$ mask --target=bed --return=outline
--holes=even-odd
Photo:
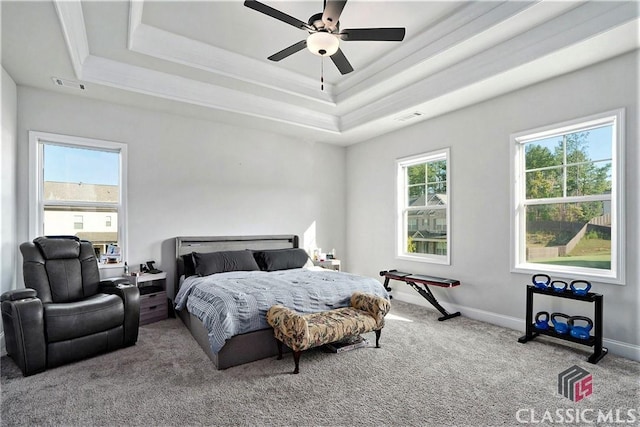
[[[348,306],[350,294],[354,291],[359,290],[388,298],[388,294],[380,282],[375,279],[315,267],[303,266],[307,260],[306,252],[298,248],[298,237],[294,235],[267,235],[263,236],[176,237],[176,252],[178,285],[175,300],[176,312],[203,350],[219,370],[277,355],[278,351],[272,330],[266,322],[265,313],[272,304],[279,303],[303,313],[313,312]],[[255,259],[260,268],[245,267]]]

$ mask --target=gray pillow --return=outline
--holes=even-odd
[[[304,267],[309,257],[306,251],[301,248],[291,248],[289,249],[280,249],[256,251],[253,252],[254,257],[261,270],[266,271],[273,271],[298,268]]]
[[[235,271],[253,271],[260,270],[250,250],[240,250],[238,251],[224,251],[208,253],[201,253],[193,252],[193,259],[195,266],[195,273],[200,276],[207,276],[212,274]]]
[[[195,270],[195,266],[193,258],[193,253],[188,253],[190,254],[182,255],[182,260],[184,269],[184,273],[185,277],[189,277],[195,275],[196,275]]]

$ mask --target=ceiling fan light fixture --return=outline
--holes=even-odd
[[[325,31],[319,31],[309,35],[307,39],[307,48],[314,54],[320,56],[331,56],[336,53],[339,48],[339,41],[337,37]]]

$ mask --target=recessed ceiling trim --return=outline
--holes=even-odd
[[[279,101],[268,99],[258,96],[178,76],[127,64],[91,55],[85,62],[83,68],[84,80],[90,82],[139,93],[216,109],[255,116],[327,132],[339,133],[338,119],[334,116],[328,114],[320,113]]]
[[[473,35],[495,26],[501,16],[505,19],[531,7],[531,3],[506,2],[490,8],[481,2],[473,3],[478,9],[463,7],[444,20],[461,19],[473,27],[465,38],[463,30],[435,27],[434,33],[419,36],[423,42],[411,43],[374,64],[372,70],[362,69],[362,77],[349,79],[350,86],[342,82],[334,87],[338,95],[337,105],[326,99],[320,100],[332,114],[323,113],[286,102],[183,77],[90,55],[81,3],[77,1],[54,0],[55,9],[59,19],[74,70],[78,79],[124,90],[215,109],[253,116],[315,130],[344,139],[398,126],[398,122],[391,126],[391,118],[403,112],[418,109],[426,114],[421,119],[440,113],[503,93],[508,88],[515,89],[602,60],[625,47],[638,46],[637,30],[638,8],[634,2],[587,2],[542,21],[538,26],[509,34],[505,40],[482,49],[476,44],[454,55],[455,47],[471,39]],[[219,65],[223,63],[232,78],[238,78],[238,73],[232,70],[250,63],[251,72],[262,74],[268,64],[227,51],[188,39],[141,23],[142,7],[131,5],[128,43],[140,53],[156,48],[162,52],[169,45],[173,62],[177,57],[186,64],[224,75]],[[534,69],[547,58],[591,40],[606,37],[618,27],[625,27],[631,20],[636,20],[636,36],[613,44],[609,51],[582,51],[584,58],[564,58],[554,71]],[[291,81],[275,83],[276,77],[292,73],[303,88],[306,77],[272,66],[275,73],[273,86],[257,82],[264,87],[292,87]],[[495,89],[496,84],[504,75],[514,79]],[[412,68],[405,72],[398,71],[389,61],[399,61],[397,67]],[[186,46],[195,50],[181,55],[178,51]],[[449,55],[449,62],[437,64],[437,60]],[[470,99],[457,99],[462,95],[472,93]],[[295,87],[291,93],[304,97]],[[211,62],[218,54],[221,61]],[[503,40],[497,35],[492,42]],[[474,10],[476,15],[465,15]],[[402,60],[402,54],[410,57]]]
[[[528,32],[521,34],[465,60],[396,91],[393,95],[378,99],[362,107],[344,114],[341,121],[343,131],[389,115],[398,113],[427,101],[495,76],[560,50],[588,40],[598,34],[603,34],[615,27],[638,18],[638,12],[634,5],[613,6],[607,2],[589,2],[541,25]],[[567,58],[565,62],[571,62],[571,58]],[[631,42],[637,45],[637,39]]]
[[[337,101],[341,102],[390,78],[398,78],[402,72],[427,61],[438,53],[450,48],[479,32],[484,31],[518,12],[529,7],[534,3],[526,2],[508,2],[497,4],[493,2],[484,2],[470,2],[440,20],[421,33],[405,41],[387,55],[353,76],[349,76],[336,84]]]
[[[90,53],[86,30],[84,20],[81,3],[79,0],[54,0],[54,6],[60,22],[76,78],[82,79],[82,65]]]
[[[143,6],[144,4],[142,0],[140,1],[129,1],[129,22],[127,40],[127,48],[131,50],[132,49],[135,32],[142,23]]]
[[[351,144],[366,140],[376,136],[478,103],[558,76],[568,72],[574,71],[634,50],[638,48],[637,36],[640,25],[640,19],[622,25],[612,30],[589,39],[576,45],[572,45],[536,60],[451,92],[425,102],[419,103],[397,114],[397,116],[418,110],[424,115],[407,123],[397,122],[394,115],[368,121],[363,125],[348,129],[342,134]]]
[[[337,85],[336,101],[341,107],[348,103],[348,110],[364,105],[406,86],[408,82],[416,82],[427,76],[476,54],[481,49],[487,49],[486,43],[496,44],[505,39],[493,40],[484,43],[475,34],[481,33],[530,7],[535,3],[519,2],[502,3],[498,6],[490,2],[471,3],[470,5],[440,21],[415,39],[410,40],[401,48],[395,50],[385,57],[385,62],[390,61],[394,64],[385,68],[381,61],[365,69],[362,74],[368,76],[366,80],[360,80],[357,84],[349,86],[342,82]],[[385,83],[385,92],[378,89]]]
[[[195,68],[278,90],[326,105],[335,106],[331,94],[334,88],[329,84],[325,84],[325,92],[320,91],[317,80],[309,78],[274,65],[268,64],[201,42],[144,24],[139,24],[134,34],[130,50]]]

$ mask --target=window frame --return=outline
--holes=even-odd
[[[451,246],[452,238],[451,215],[451,196],[452,192],[451,181],[451,159],[450,148],[446,148],[435,150],[429,152],[396,159],[396,244],[395,253],[397,259],[436,264],[451,265]],[[405,225],[405,211],[408,210],[407,203],[408,184],[406,181],[406,174],[405,169],[410,166],[444,160],[446,163],[446,178],[447,198],[446,207],[437,209],[445,209],[445,214],[447,231],[446,250],[446,255],[410,253],[406,251],[407,245],[407,234],[408,221]]]
[[[74,229],[81,230],[83,230],[84,226],[84,215],[74,215]],[[78,220],[79,218],[79,222]]]
[[[515,133],[510,136],[511,158],[511,223],[510,256],[511,272],[533,274],[541,271],[551,275],[572,280],[578,279],[615,284],[625,284],[625,179],[624,167],[625,129],[625,109],[622,108]],[[526,200],[525,151],[526,143],[548,137],[576,132],[608,124],[613,125],[611,168],[612,189],[610,194],[612,223],[611,238],[611,270],[605,270],[594,268],[526,262],[526,222],[525,207],[541,203],[531,203]],[[546,199],[547,204],[568,203],[576,203],[594,200],[595,196],[564,196]],[[602,200],[602,195],[596,197]]]
[[[44,155],[44,144],[52,144],[76,148],[94,149],[119,153],[120,186],[119,191],[119,200],[117,204],[118,223],[117,230],[121,252],[121,262],[114,264],[103,264],[98,262],[99,268],[108,268],[123,267],[128,247],[127,186],[127,144],[111,141],[57,134],[37,131],[29,131],[29,223],[28,232],[30,240],[43,235],[44,229],[44,206],[43,189],[44,167],[43,163]]]

